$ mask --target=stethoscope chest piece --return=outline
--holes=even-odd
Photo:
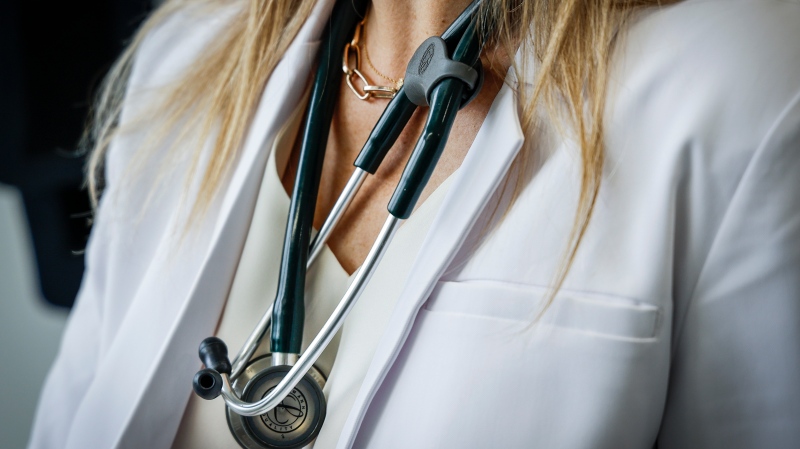
[[[326,403],[322,389],[326,380],[317,369],[312,368],[278,406],[263,415],[250,417],[242,416],[226,409],[228,423],[231,431],[239,444],[245,449],[276,448],[288,449],[304,447],[313,441],[319,433],[326,415]],[[258,401],[271,392],[291,369],[288,365],[271,366],[271,357],[267,355],[253,360],[233,383],[232,388],[244,400],[250,402]]]

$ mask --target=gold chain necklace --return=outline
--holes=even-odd
[[[367,100],[370,98],[389,99],[393,98],[402,85],[403,79],[395,80],[387,77],[375,68],[366,52],[366,47],[363,48],[369,65],[378,75],[392,82],[395,86],[386,86],[372,85],[361,71],[361,37],[366,19],[365,17],[357,26],[352,39],[349,43],[345,45],[342,68],[345,75],[347,85],[360,100]],[[353,81],[354,76],[358,78],[361,82],[362,87],[359,89]],[[355,62],[352,66],[350,62]]]
[[[367,46],[365,41],[363,47],[365,57],[368,64],[371,69],[382,78],[388,81],[394,85],[395,91],[402,87],[404,81],[403,77],[396,79],[390,77],[384,74],[379,70],[375,66],[371,60],[368,51]],[[363,40],[366,41],[366,39]]]

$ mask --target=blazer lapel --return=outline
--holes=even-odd
[[[321,34],[333,4],[333,0],[323,0],[316,5],[313,12],[273,72],[264,90],[237,163],[217,210],[209,214],[218,216],[208,241],[205,251],[196,273],[189,275],[193,280],[183,299],[164,298],[164,293],[143,288],[137,299],[149,296],[183,303],[174,317],[162,317],[158,321],[171,327],[164,330],[169,337],[157,348],[152,348],[153,359],[147,372],[142,373],[142,381],[130,386],[137,389],[133,395],[138,400],[131,410],[129,417],[118,432],[114,447],[169,447],[182,415],[191,390],[190,385],[192,375],[200,366],[195,350],[202,339],[213,334],[224,304],[250,222],[260,182],[269,153],[270,143],[303,94],[306,84],[298,81],[306,79],[313,65]],[[230,348],[234,355],[237,348]]]
[[[376,352],[343,430],[337,448],[342,449],[351,447],[370,402],[393,363],[411,329],[418,311],[450,263],[507,172],[522,145],[523,137],[517,114],[516,99],[513,89],[506,84],[498,94],[462,165],[456,173],[456,177],[427,236],[388,325]]]

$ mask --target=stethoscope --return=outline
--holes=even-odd
[[[447,29],[441,37],[435,36],[425,40],[409,62],[403,85],[387,106],[354,163],[356,168],[317,235],[311,243],[312,226],[327,139],[342,74],[337,55],[341,55],[351,32],[366,12],[369,0],[338,0],[325,32],[328,40],[321,45],[320,61],[307,108],[301,148],[284,241],[277,292],[274,304],[266,311],[232,362],[228,360],[227,347],[219,338],[209,337],[200,344],[199,354],[206,368],[196,373],[193,383],[194,392],[204,399],[213,399],[221,394],[227,406],[228,424],[236,440],[245,448],[297,448],[309,444],[319,433],[326,414],[326,401],[322,391],[326,379],[313,365],[336,334],[368,283],[401,223],[410,216],[442,153],[457,112],[477,95],[484,78],[479,57],[483,46],[474,18],[481,0],[474,0]],[[368,174],[374,174],[418,106],[429,106],[426,123],[388,205],[389,214],[375,242],[340,302],[304,353],[300,356],[304,318],[304,293],[307,267],[315,261],[329,236],[355,196]],[[252,358],[271,324],[271,355]]]

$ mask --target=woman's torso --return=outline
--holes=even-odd
[[[616,57],[610,84],[606,174],[592,221],[564,286],[538,324],[532,324],[565,246],[575,207],[579,172],[573,143],[547,130],[540,134],[538,161],[522,174],[521,193],[506,211],[508,170],[522,143],[512,88],[502,88],[450,187],[392,312],[343,427],[339,447],[476,447],[649,448],[657,438],[661,447],[785,447],[797,440],[798,390],[791,377],[798,372],[796,305],[797,215],[798,50],[798,3],[774,1],[692,1],[645,15],[633,25]],[[298,92],[274,83],[308,70],[314,37],[291,48],[263,95],[273,109],[260,108],[232,180],[210,212],[214,215],[189,237],[196,245],[174,252],[170,228],[181,197],[169,193],[154,200],[159,213],[136,225],[134,211],[145,199],[114,205],[111,185],[88,251],[88,275],[64,344],[87,343],[92,351],[63,353],[44,392],[53,415],[70,415],[58,432],[69,447],[169,447],[188,394],[188,380],[197,366],[193,348],[214,328],[231,278],[265,162],[257,141],[273,134]],[[181,70],[181,60],[164,60],[162,48],[173,48],[179,36],[184,50],[200,51],[212,31],[200,30],[196,19],[184,18],[154,35],[134,71],[133,86],[158,84]],[[120,140],[108,163],[112,180],[118,178],[137,142],[136,136]],[[118,366],[140,366],[144,375],[126,376]],[[128,388],[120,392],[113,378],[123,376]],[[114,413],[103,413],[111,394],[114,399]],[[65,389],[57,378],[77,379]],[[85,369],[80,379],[70,374]]]

